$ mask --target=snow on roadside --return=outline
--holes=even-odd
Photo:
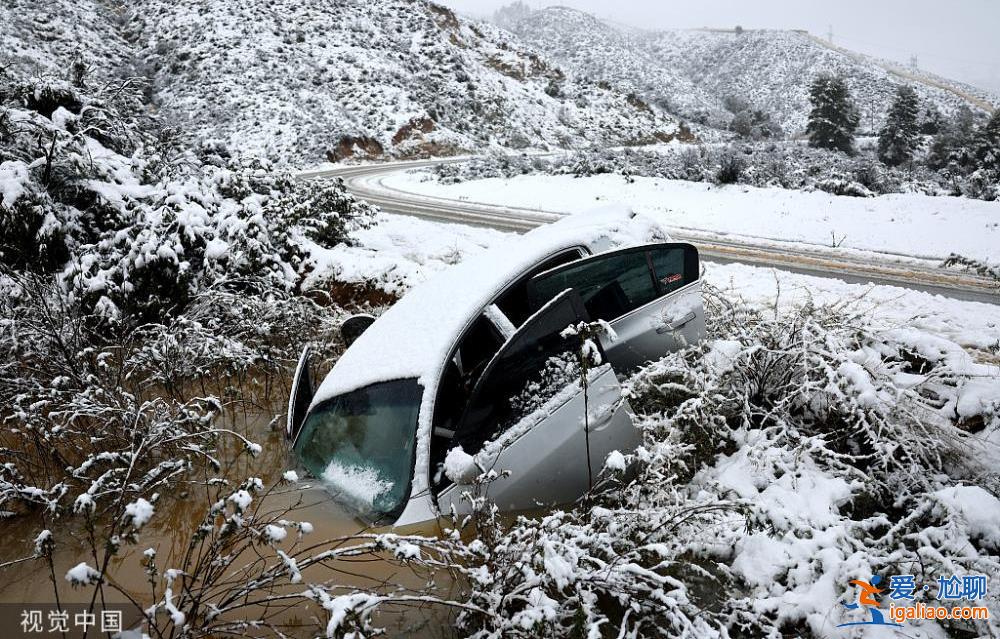
[[[704,280],[720,288],[733,288],[748,300],[762,305],[770,303],[777,297],[780,306],[784,308],[811,298],[817,302],[831,303],[852,298],[860,298],[860,304],[870,306],[872,315],[889,325],[912,328],[948,338],[968,348],[983,350],[996,349],[1000,343],[1000,314],[994,305],[960,300],[894,286],[853,284],[837,279],[798,274],[766,267],[753,266],[737,263],[723,264],[704,262]]]
[[[988,262],[1000,262],[1000,203],[956,197],[934,197],[917,194],[890,194],[867,199],[777,188],[759,188],[740,185],[726,186],[636,176],[631,184],[619,175],[598,175],[586,177],[534,175],[506,179],[492,178],[445,185],[428,179],[428,172],[395,173],[381,180],[385,187],[424,195],[474,202],[570,213],[611,202],[621,202],[642,213],[651,214],[666,226],[763,239],[802,242],[823,246],[897,254],[942,261],[953,252]]]

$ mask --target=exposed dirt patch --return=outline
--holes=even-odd
[[[395,133],[392,139],[392,145],[398,145],[408,139],[420,137],[435,130],[436,126],[435,121],[428,117],[421,117],[412,119]]]
[[[455,14],[448,8],[433,3],[429,3],[428,8],[434,15],[434,19],[437,25],[442,29],[455,30],[459,29],[459,22]]]
[[[384,153],[384,148],[381,143],[369,136],[345,136],[340,139],[335,147],[327,151],[327,159],[332,162],[338,162],[345,159],[355,157],[368,157],[372,158],[381,157]]]
[[[652,110],[648,104],[637,95],[633,93],[629,93],[626,97],[626,101],[630,106],[646,113],[652,114]]]
[[[369,310],[375,308],[388,306],[398,301],[398,296],[382,289],[370,283],[361,284],[332,280],[328,282],[325,290],[316,292],[313,296],[319,303],[336,305],[352,311],[363,310]]]

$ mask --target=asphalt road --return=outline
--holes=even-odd
[[[903,256],[881,255],[875,260],[869,255],[859,256],[824,247],[771,241],[758,243],[741,238],[736,240],[708,232],[667,227],[673,238],[695,244],[704,260],[719,263],[735,262],[769,267],[802,274],[839,279],[851,283],[889,285],[936,294],[955,299],[1000,305],[1000,288],[995,281],[977,275],[929,265],[907,263]],[[563,214],[521,208],[506,207],[427,197],[390,189],[380,183],[380,178],[401,170],[431,166],[442,163],[465,161],[456,159],[397,162],[340,167],[301,173],[299,178],[340,177],[351,192],[388,212],[433,220],[481,226],[507,231],[523,232],[540,225],[559,219]]]

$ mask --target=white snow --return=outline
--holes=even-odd
[[[45,554],[47,546],[51,545],[52,535],[51,530],[45,529],[40,532],[36,537],[34,541],[34,554],[37,556],[41,556]]]
[[[83,586],[95,584],[100,580],[100,573],[85,562],[81,562],[66,572],[65,578],[72,586]]]
[[[482,471],[476,463],[475,458],[465,452],[461,446],[452,448],[447,454],[444,463],[444,472],[446,477],[455,484],[464,485],[471,483]]]
[[[95,501],[90,493],[81,493],[74,501],[73,511],[77,513],[81,513],[85,511],[93,512],[96,507]]]
[[[247,510],[252,502],[252,495],[247,490],[241,489],[228,496],[227,500],[232,503],[239,511],[243,511]]]
[[[284,540],[287,535],[287,529],[279,525],[269,524],[265,526],[262,534],[265,541],[272,543],[278,543]]]
[[[281,550],[277,550],[277,553],[289,571],[291,583],[298,583],[302,581],[302,576],[297,564],[296,558],[291,557]]]
[[[17,161],[5,161],[0,164],[0,203],[7,208],[11,208],[19,197],[25,192],[25,183],[29,180],[29,176],[27,167],[23,162]]]
[[[331,461],[322,474],[322,479],[328,482],[343,495],[362,504],[367,507],[371,507],[379,496],[392,489],[394,484],[381,478],[376,470],[368,467],[354,466],[345,466],[336,461]]]
[[[167,584],[164,590],[163,604],[171,618],[172,623],[176,626],[182,626],[186,620],[186,615],[180,610],[176,606],[173,601],[173,582],[184,573],[175,569],[168,569],[164,574]]]
[[[604,467],[608,470],[622,472],[626,470],[627,465],[625,457],[620,451],[614,450],[609,453],[605,461]]]
[[[338,636],[350,636],[343,632],[338,632],[350,613],[356,614],[361,617],[366,617],[380,600],[375,596],[367,593],[355,593],[342,595],[330,598],[325,592],[318,592],[322,597],[322,605],[329,613],[329,619],[326,630],[327,638],[332,639]]]
[[[150,520],[154,513],[153,505],[145,499],[140,497],[134,502],[127,504],[124,511],[126,516],[130,518],[133,528],[140,529]]]
[[[395,173],[380,180],[387,188],[443,198],[573,214],[601,203],[619,203],[651,216],[670,229],[695,229],[731,237],[737,236],[757,240],[794,241],[830,248],[836,242],[842,250],[853,249],[941,260],[953,253],[984,260],[1000,258],[1000,203],[957,197],[932,197],[919,194],[890,194],[867,199],[777,188],[759,188],[739,185],[727,186],[637,176],[631,184],[619,175],[598,175],[586,177],[534,175],[476,180],[455,184],[443,184],[427,179],[427,173]]]
[[[1000,546],[1000,500],[979,486],[956,486],[937,491],[933,496],[952,513],[956,514],[965,520],[971,534],[981,538],[993,547]]]
[[[306,240],[305,246],[316,269],[315,274],[306,280],[306,286],[322,286],[322,280],[332,277],[343,282],[361,283],[374,281],[390,292],[403,293],[426,280],[429,274],[442,270],[483,251],[489,246],[503,240],[508,234],[489,229],[431,222],[407,216],[379,214],[373,228],[356,231],[351,235],[358,241],[356,246],[339,245],[332,248],[325,248]]]
[[[419,545],[404,541],[400,541],[395,544],[394,552],[394,556],[400,559],[419,559],[421,555],[421,551]]]

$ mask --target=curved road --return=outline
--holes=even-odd
[[[1000,305],[1000,289],[996,281],[973,274],[907,262],[904,256],[882,255],[882,259],[846,254],[825,247],[775,241],[758,242],[752,238],[735,240],[713,233],[683,228],[667,228],[673,238],[695,244],[706,260],[719,263],[736,262],[769,267],[809,275],[837,278],[850,283],[891,285],[940,295],[951,298]],[[522,232],[563,217],[561,213],[466,202],[423,196],[392,189],[381,184],[381,179],[394,172],[466,160],[462,158],[445,159],[350,166],[299,173],[299,178],[341,177],[349,191],[388,212],[441,221],[482,226],[508,231]]]

